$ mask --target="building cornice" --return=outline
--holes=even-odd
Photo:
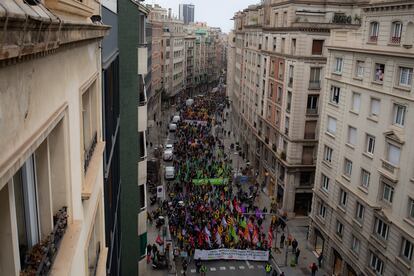
[[[340,46],[328,45],[326,46],[328,50],[337,50],[349,52],[353,52],[369,54],[374,55],[385,56],[398,57],[407,58],[411,58],[413,57],[413,53],[406,53],[393,51],[389,51],[381,49],[372,49],[354,48],[344,47]]]

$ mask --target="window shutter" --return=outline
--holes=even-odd
[[[323,44],[324,41],[322,40],[313,40],[312,49],[312,54],[314,55],[318,55],[322,54]]]

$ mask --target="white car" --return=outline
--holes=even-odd
[[[172,151],[173,149],[173,144],[166,144],[165,146],[165,150],[171,149]]]
[[[166,166],[165,169],[165,179],[168,180],[173,180],[175,177],[175,170],[173,166]]]
[[[179,115],[175,115],[174,117],[173,115],[172,122],[173,123],[177,124],[180,120],[180,116]]]
[[[163,160],[166,161],[171,161],[173,158],[173,150],[171,149],[166,149],[163,154]]]
[[[169,131],[171,132],[175,132],[177,128],[177,124],[174,123],[170,123],[169,126]]]

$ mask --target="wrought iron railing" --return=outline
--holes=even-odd
[[[24,268],[20,273],[21,276],[33,276],[48,275],[53,263],[59,248],[62,239],[66,231],[67,227],[67,207],[63,207],[53,216],[54,227],[51,233],[43,240],[34,246],[26,255],[24,261],[22,265]]]
[[[84,152],[84,172],[85,174],[88,168],[93,155],[93,153],[97,143],[97,132],[95,132],[91,145],[90,145],[89,149]]]

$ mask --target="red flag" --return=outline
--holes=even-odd
[[[271,248],[272,244],[273,236],[272,228],[270,225],[268,232],[268,237],[269,245]]]
[[[159,234],[156,239],[156,243],[160,245],[164,244],[164,242],[160,236]]]

